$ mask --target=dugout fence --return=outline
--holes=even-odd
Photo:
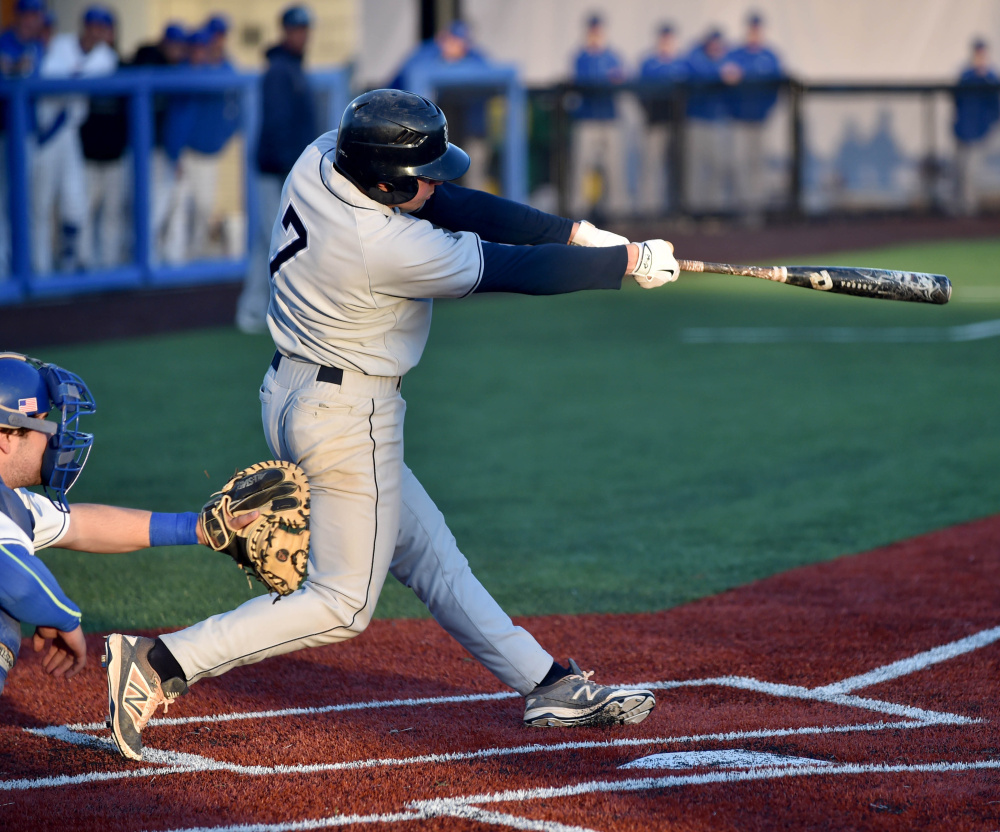
[[[0,304],[15,304],[23,300],[106,291],[164,287],[241,280],[246,270],[248,243],[256,218],[255,180],[253,176],[260,103],[258,74],[226,73],[177,68],[151,70],[124,68],[111,76],[86,79],[24,79],[0,81],[0,99],[5,117],[4,156],[1,171],[5,212],[0,228],[0,290]],[[33,185],[32,156],[38,152],[34,113],[38,102],[48,100],[67,102],[80,97],[120,97],[125,103],[128,139],[125,157],[127,173],[127,243],[121,263],[110,268],[90,268],[84,271],[40,271],[32,265],[33,229],[32,225]],[[158,255],[152,237],[154,143],[154,97],[224,95],[239,110],[238,128],[232,148],[236,151],[234,213],[239,219],[224,246],[218,253],[175,264]],[[349,76],[347,70],[338,69],[311,74],[322,125],[338,119],[349,99]]]
[[[777,93],[777,102],[760,127],[762,150],[758,160],[761,195],[760,214],[771,219],[836,216],[876,213],[917,214],[962,212],[959,202],[958,146],[953,133],[955,86],[943,84],[804,84],[789,80],[742,87]],[[688,116],[688,103],[695,96],[731,93],[734,88],[719,84],[671,84],[632,83],[613,88],[618,127],[627,159],[628,193],[634,198],[637,216],[738,218],[743,212],[738,184],[743,157],[739,145],[741,122],[728,117],[708,121]],[[562,85],[529,90],[531,194],[562,214],[572,210],[574,133],[580,122],[574,115],[584,97],[608,92],[608,87]],[[650,171],[644,148],[650,129],[651,102],[668,111],[662,204],[653,207],[643,203],[642,192]],[[1000,210],[1000,130],[993,129],[978,146],[977,190],[982,211]],[[598,216],[609,220],[629,218],[602,204],[608,172],[595,165],[588,184]],[[714,202],[702,200],[706,176],[716,176]],[[716,168],[692,175],[692,165]],[[983,87],[983,92],[997,94],[997,88]]]
[[[450,115],[453,137],[459,144],[476,141],[483,155],[484,188],[565,216],[587,216],[603,223],[663,216],[665,220],[712,219],[763,222],[880,213],[903,215],[945,214],[963,210],[958,201],[958,156],[953,132],[955,87],[942,84],[803,84],[792,81],[757,85],[749,91],[776,94],[776,102],[759,130],[760,151],[754,166],[737,149],[739,123],[725,118],[706,124],[687,115],[692,96],[733,92],[721,85],[631,83],[612,87],[557,86],[525,89],[513,67],[484,67],[471,72],[437,66],[411,73],[404,81],[412,90],[438,100]],[[188,69],[126,69],[98,79],[0,81],[0,98],[7,121],[0,174],[4,174],[6,221],[0,221],[0,305],[9,307],[28,300],[88,293],[239,281],[243,278],[256,211],[254,164],[259,105],[257,73],[218,74]],[[48,96],[122,96],[128,111],[129,239],[127,259],[113,268],[41,273],[31,267],[33,108]],[[163,263],[151,238],[154,98],[161,95],[229,94],[240,106],[233,212],[241,218],[214,255],[180,263]],[[594,164],[581,188],[574,181],[574,138],[580,101],[591,94],[613,95],[628,199],[625,210],[609,204],[609,166]],[[323,130],[335,126],[354,90],[347,68],[311,73]],[[980,145],[976,181],[982,211],[1000,210],[1000,131],[993,130]],[[647,141],[655,108],[661,135],[662,181],[651,188]],[[751,217],[740,199],[739,173],[751,166],[755,171],[761,201]],[[715,175],[713,201],[704,200],[704,175]],[[584,213],[574,202],[574,188],[590,200]],[[482,115],[474,130],[468,112]],[[707,142],[714,142],[714,156],[703,153]],[[1,253],[6,230],[8,255]],[[714,158],[718,171],[707,170]]]

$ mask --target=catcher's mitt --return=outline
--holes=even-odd
[[[310,493],[307,479],[301,468],[287,461],[265,461],[238,472],[205,505],[200,514],[199,521],[211,548],[228,553],[248,575],[252,575],[280,596],[289,594],[298,588],[306,578],[309,547],[309,531]],[[234,529],[229,522],[229,518],[249,513],[258,509],[260,516],[243,529]]]

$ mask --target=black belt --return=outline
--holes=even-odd
[[[318,370],[316,380],[322,382],[338,385],[342,384],[344,371],[340,368],[330,366],[318,365]],[[270,367],[277,372],[282,356],[281,351],[276,351],[271,361]]]

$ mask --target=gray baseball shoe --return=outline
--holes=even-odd
[[[141,732],[158,707],[163,703],[165,712],[172,700],[187,691],[187,684],[181,679],[169,679],[165,690],[159,676],[148,661],[148,654],[156,641],[144,637],[113,634],[106,638],[102,666],[107,668],[109,714],[107,723],[119,752],[126,758],[138,761],[142,760]]]
[[[574,660],[569,659],[571,674],[546,687],[537,687],[526,696],[525,724],[534,727],[566,727],[575,726],[606,727],[625,724],[636,724],[646,718],[655,705],[655,697],[650,690],[600,685],[589,680],[594,671],[582,672]]]

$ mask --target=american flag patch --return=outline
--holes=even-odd
[[[36,396],[29,398],[23,398],[18,400],[18,411],[22,413],[33,413],[38,411]]]

